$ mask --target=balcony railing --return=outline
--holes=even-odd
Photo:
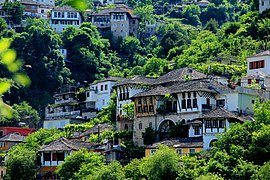
[[[76,102],[77,101],[76,98],[69,98],[65,99],[55,99],[55,104],[61,104],[65,103]]]
[[[52,113],[46,114],[46,119],[52,119],[56,118],[63,117],[75,118],[80,115],[80,111],[79,110],[77,111],[66,112],[62,112]]]

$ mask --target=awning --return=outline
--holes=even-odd
[[[57,166],[42,166],[38,171],[38,173],[44,173],[51,172],[55,172],[57,168]]]

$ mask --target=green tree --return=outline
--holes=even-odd
[[[73,153],[71,154],[73,155],[68,156],[62,164],[58,165],[57,174],[63,179],[76,179],[76,178],[80,179],[89,173],[91,174],[91,173],[100,169],[103,165],[104,161],[104,157],[101,155],[97,153],[91,152],[87,152],[87,150],[80,150]]]
[[[13,147],[9,150],[8,157],[5,163],[6,169],[7,167],[6,174],[6,179],[15,180],[23,180],[27,179],[32,180],[36,179],[36,167],[35,163],[36,159],[36,152],[32,150],[28,149],[27,149],[22,145],[18,145]]]
[[[201,25],[201,23],[199,18],[200,12],[201,14],[200,9],[201,8],[197,5],[191,4],[193,5],[189,5],[183,10],[183,14],[182,12],[184,18],[186,18],[185,23],[190,24],[196,26]]]
[[[26,123],[27,126],[32,128],[36,128],[38,123],[40,119],[39,115],[37,111],[38,110],[33,109],[27,102],[24,101],[19,104],[15,104],[11,107],[18,113],[12,117],[20,119],[20,122],[22,122]],[[14,117],[17,116],[19,117]]]
[[[84,179],[87,180],[113,180],[111,179],[118,180],[123,180],[125,179],[125,175],[122,167],[119,162],[115,161],[114,161],[109,164],[110,165],[100,167],[98,171],[97,171],[93,174],[85,177]]]
[[[17,1],[13,2],[7,2],[9,1],[5,2],[4,1],[3,7],[2,7],[8,17],[9,23],[11,23],[12,25],[12,23],[16,25],[21,24],[24,8],[21,3],[22,2]]]
[[[146,131],[142,133],[143,141],[144,144],[147,145],[153,144],[156,140],[156,134],[155,130],[154,130],[150,127],[148,127],[144,130]]]
[[[145,158],[142,163],[140,169],[143,175],[146,175],[147,179],[152,180],[161,180],[166,179],[170,176],[170,179],[176,179],[177,175],[178,167],[178,162],[179,158],[175,151],[166,146],[160,146],[156,152],[148,158]]]
[[[128,178],[135,180],[140,180],[144,177],[141,173],[140,168],[140,166],[142,162],[142,160],[138,159],[133,159],[131,162],[124,167],[125,177]]]
[[[137,62],[134,62],[134,58],[135,54],[139,53],[140,49],[141,49],[140,42],[136,37],[133,37],[129,36],[125,38],[124,39],[122,45],[121,43],[121,48],[123,53],[128,59],[128,65],[132,67],[137,65]]]

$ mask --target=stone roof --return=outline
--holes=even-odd
[[[194,79],[196,80],[191,80],[184,82],[179,82],[169,87],[171,91],[171,93],[187,92],[202,91],[206,92],[217,93],[222,90],[226,90],[229,89],[228,87],[217,82],[209,79]]]
[[[254,55],[248,57],[254,57],[265,56],[269,56],[270,54],[270,50],[265,50],[267,51],[263,51]]]
[[[55,11],[70,12],[79,12],[79,11],[69,6],[65,5],[66,6],[56,7],[55,7],[51,10]]]
[[[26,137],[18,133],[10,133],[6,135],[1,138],[0,137],[0,142],[23,142],[25,138]]]
[[[264,73],[265,72],[258,71],[254,73],[253,74],[241,77],[243,79],[258,79],[258,76],[265,77],[269,77],[269,75]]]
[[[161,76],[154,81],[153,84],[154,85],[162,84],[167,83],[174,82],[185,81],[185,78],[188,76],[191,80],[196,79],[200,79],[205,78],[208,76],[206,75],[188,67],[185,68],[182,68],[174,70],[175,71],[170,71],[170,72],[162,76]]]
[[[80,135],[80,137],[87,136],[89,136],[91,134],[97,134],[99,131],[100,133],[107,130],[112,130],[113,128],[113,126],[109,124],[99,124],[89,129]]]
[[[165,140],[158,142],[155,143],[151,145],[147,146],[147,148],[156,148],[161,144],[176,148],[186,148],[199,147],[203,147],[203,138],[201,137],[190,137],[188,138],[183,138],[173,139]]]
[[[70,140],[63,137],[61,137],[54,141],[53,141],[47,145],[42,146],[39,151],[41,152],[44,151],[65,151],[78,150],[83,148],[88,149],[94,149],[99,146],[98,144],[89,142],[86,142],[78,140]]]
[[[127,79],[128,78],[116,77],[108,77],[102,80],[99,80],[91,84],[92,85],[102,82],[109,81],[119,81],[119,82]]]
[[[161,86],[158,86],[154,88],[144,92],[139,93],[133,96],[134,97],[143,97],[152,96],[156,95],[156,96],[160,95],[161,96],[169,93],[170,94],[171,92],[169,88]]]
[[[245,121],[242,118],[231,112],[221,107],[219,107],[215,109],[205,113],[205,114],[202,115],[203,118],[225,118],[236,119],[241,121]]]
[[[156,79],[144,77],[142,76],[135,76],[132,78],[128,78],[124,79],[116,84],[115,86],[125,85],[129,84],[144,85],[149,85],[153,84],[153,83]]]

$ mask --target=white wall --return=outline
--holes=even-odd
[[[268,56],[263,56],[259,57],[253,57],[247,58],[247,76],[250,75],[254,74],[256,72],[260,71],[266,74],[270,74],[270,57]],[[260,60],[265,60],[265,63],[264,68],[255,69],[251,69],[251,71],[249,68],[250,62],[258,61]]]
[[[59,120],[44,120],[43,127],[44,128],[55,128],[53,127],[58,128],[64,128],[64,126],[67,126],[65,125],[70,124],[70,119],[61,119]]]

